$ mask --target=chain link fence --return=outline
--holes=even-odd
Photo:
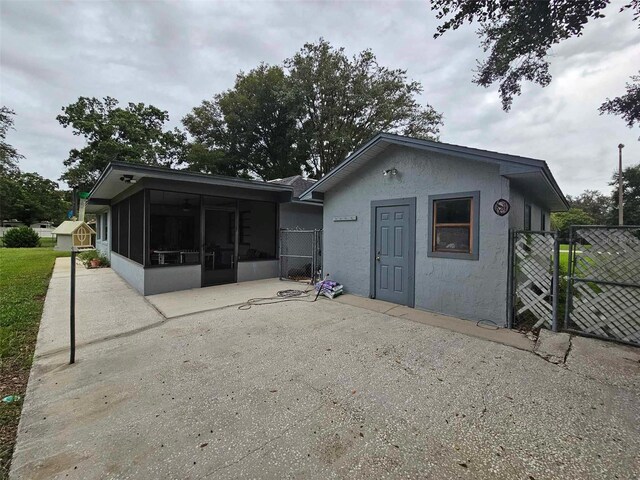
[[[321,275],[322,263],[322,230],[300,230],[282,229],[280,232],[279,251],[280,267],[280,279],[301,280],[313,283],[319,279]]]

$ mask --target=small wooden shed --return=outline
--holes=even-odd
[[[96,233],[85,221],[75,221],[69,220],[60,224],[52,233],[56,235],[56,243],[55,250],[67,251],[71,251],[72,247],[78,250],[89,249],[94,248],[93,237]]]

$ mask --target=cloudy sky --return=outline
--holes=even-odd
[[[173,125],[180,126],[180,119],[203,100],[232,86],[236,73],[256,66],[259,62],[280,63],[304,44],[322,37],[352,54],[370,47],[384,66],[407,69],[409,77],[424,84],[423,100],[446,115],[441,141],[547,160],[565,193],[576,194],[586,189],[610,190],[607,183],[617,164],[617,143],[625,143],[624,158],[627,165],[640,163],[640,130],[629,130],[620,118],[598,115],[597,108],[605,98],[622,94],[628,77],[637,72],[640,58],[640,33],[629,12],[617,13],[624,0],[613,0],[605,18],[591,23],[581,38],[568,40],[552,52],[553,83],[548,87],[527,86],[509,114],[502,111],[496,88],[486,89],[471,84],[476,59],[483,57],[472,25],[433,40],[437,22],[426,1],[276,2],[164,1],[60,1],[0,0],[1,103],[16,111],[16,128],[7,139],[26,157],[20,167],[57,180],[69,150],[83,143],[55,121],[62,107],[82,96],[112,96],[123,102],[147,102],[168,111]]]

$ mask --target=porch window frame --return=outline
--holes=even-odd
[[[462,192],[432,195],[428,196],[428,244],[427,257],[469,260],[479,260],[480,200],[480,191],[471,191],[469,192]],[[453,251],[440,251],[435,249],[436,229],[437,226],[458,226],[462,224],[436,224],[436,202],[444,200],[460,200],[463,199],[469,199],[471,203],[470,208],[470,223],[464,223],[464,226],[469,226],[470,232],[469,252]]]

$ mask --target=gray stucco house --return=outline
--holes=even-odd
[[[348,158],[301,195],[301,200],[323,202],[323,273],[344,284],[347,292],[473,320],[490,320],[500,324],[506,321],[508,243],[509,229],[550,230],[550,212],[566,210],[569,205],[544,161],[482,150],[388,134],[379,134],[352,154]]]
[[[275,277],[279,275],[278,260],[278,233],[281,228],[322,229],[322,205],[317,203],[299,201],[298,196],[314,182],[297,176],[266,182],[203,174],[157,167],[111,162],[91,190],[86,212],[96,214],[96,248],[110,259],[112,268],[139,292],[146,295],[205,286]]]

